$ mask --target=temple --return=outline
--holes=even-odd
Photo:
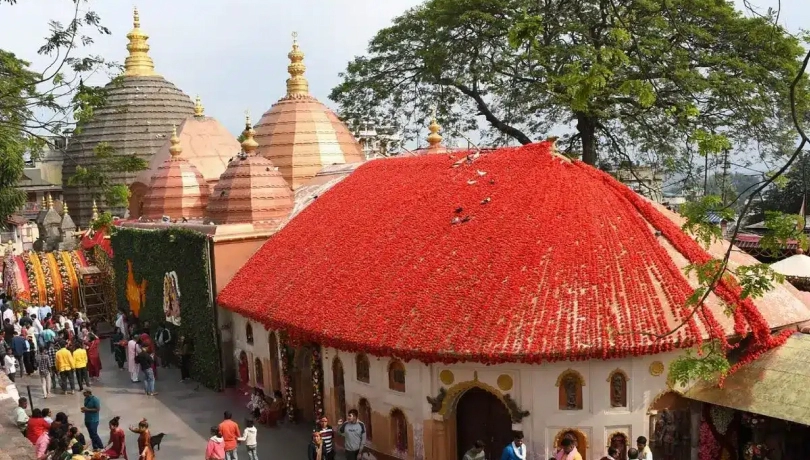
[[[156,73],[154,64],[149,54],[148,36],[140,27],[139,13],[135,8],[132,29],[127,35],[129,54],[125,61],[123,74],[105,87],[107,91],[107,103],[95,113],[93,119],[79,127],[68,143],[66,156],[77,161],[64,161],[62,168],[62,177],[68,178],[74,175],[79,167],[103,166],[103,161],[94,152],[101,142],[111,147],[116,155],[134,155],[149,162],[158,150],[170,137],[173,125],[179,125],[187,118],[194,115],[194,104],[191,99],[173,84]],[[63,185],[64,199],[72,210],[77,224],[86,227],[91,220],[92,204],[98,193],[85,187]],[[136,173],[109,173],[113,183],[131,185],[136,177]],[[115,215],[124,216],[126,209],[108,209]]]

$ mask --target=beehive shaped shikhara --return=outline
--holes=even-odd
[[[304,54],[294,40],[293,49],[288,55],[290,62],[288,69],[290,77],[287,81],[287,94],[267,111],[256,125],[256,139],[259,144],[258,153],[273,162],[284,178],[294,190],[304,185],[324,167],[329,165],[361,162],[365,159],[360,145],[346,126],[333,112],[309,93],[308,83],[304,75],[306,68],[303,62]]]
[[[78,166],[90,167],[99,166],[101,160],[93,151],[102,142],[113,148],[116,155],[135,155],[148,163],[154,154],[169,138],[173,125],[177,125],[194,113],[194,105],[190,98],[174,85],[155,72],[153,61],[149,55],[148,37],[140,27],[140,19],[136,8],[134,15],[134,28],[127,34],[129,55],[125,61],[123,75],[106,86],[106,103],[97,110],[91,120],[81,126],[81,130],[68,141],[67,154],[71,161],[65,161],[61,172],[65,180],[75,174]],[[78,225],[85,226],[91,221],[94,192],[85,187],[65,185],[64,196],[73,213]],[[116,184],[131,184],[135,177],[136,173],[111,173],[109,178]],[[110,209],[116,214],[123,216],[125,209]]]
[[[217,298],[223,307],[296,337],[339,349],[432,362],[472,361],[483,363],[597,359],[653,353],[692,346],[712,337],[725,341],[728,336],[754,333],[752,351],[779,345],[786,335],[772,335],[770,330],[810,319],[810,311],[791,286],[782,283],[758,300],[741,299],[733,280],[723,281],[698,314],[692,316],[686,302],[698,282],[683,271],[688,264],[705,262],[722,255],[727,243],[717,242],[707,251],[680,228],[680,218],[644,198],[606,174],[580,162],[568,160],[553,153],[549,142],[514,148],[506,148],[464,159],[467,152],[369,161],[306,208],[271,239],[249,260]],[[756,261],[740,252],[732,252],[731,267]],[[725,315],[726,304],[734,307],[732,316]],[[687,326],[666,334],[685,321]]]

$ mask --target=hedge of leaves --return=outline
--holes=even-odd
[[[141,307],[140,321],[149,321],[153,328],[165,320],[163,309],[163,281],[166,273],[175,271],[179,282],[181,322],[179,331],[174,328],[174,338],[181,334],[194,341],[191,375],[195,380],[214,390],[222,390],[219,340],[216,332],[215,309],[211,301],[209,274],[208,238],[200,233],[183,229],[147,230],[124,228],[119,230],[112,236],[113,258],[117,301],[120,307],[127,308],[128,302],[126,297],[127,261],[131,261],[136,282],[147,281],[145,304]]]

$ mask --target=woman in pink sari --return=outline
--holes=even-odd
[[[94,334],[90,333],[88,336],[87,352],[88,358],[88,371],[90,379],[98,379],[100,376],[100,372],[102,368],[102,365],[99,352],[99,346],[100,340]]]

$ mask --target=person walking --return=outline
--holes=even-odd
[[[312,434],[312,440],[308,447],[308,460],[323,460],[323,442],[320,435],[318,431],[314,431]]]
[[[166,368],[170,366],[172,351],[172,335],[167,323],[166,323],[159,326],[155,334],[155,338],[154,342],[157,348],[157,354],[159,361],[161,367]]]
[[[206,447],[205,460],[225,460],[225,456],[224,441],[218,427],[216,426],[211,427],[211,436],[209,439]]]
[[[360,456],[362,450],[365,445],[367,437],[365,424],[358,419],[359,413],[356,409],[351,409],[348,414],[348,420],[338,420],[338,432],[344,439],[344,447],[346,460],[357,460]]]
[[[90,388],[90,384],[88,372],[88,357],[87,352],[82,344],[79,344],[73,352],[74,370],[80,391],[84,391],[84,385]]]
[[[224,419],[218,427],[224,441],[225,457],[226,460],[237,460],[237,451],[238,439],[241,435],[240,430],[237,423],[232,420],[232,413],[229,411],[224,411]]]
[[[180,359],[181,381],[185,382],[191,378],[190,374],[193,349],[193,342],[188,338],[181,334],[178,341],[178,347],[180,355]]]
[[[322,417],[318,423],[318,430],[323,446],[323,454],[324,460],[335,460],[334,437],[334,431],[333,426],[329,425],[327,417]]]
[[[59,374],[60,380],[60,384],[63,394],[74,394],[75,389],[74,376],[73,370],[74,366],[73,356],[70,351],[66,348],[64,343],[59,344],[60,349],[56,352],[55,357],[56,368]],[[70,392],[67,391],[68,381],[70,385]]]
[[[123,334],[120,329],[116,328],[116,329],[110,340],[113,355],[118,366],[119,370],[123,370],[126,362],[126,347],[127,343],[125,339]]]
[[[154,360],[150,352],[149,346],[145,346],[137,356],[136,360],[144,376],[144,383],[145,393],[149,396],[157,395],[155,390]]]
[[[50,358],[52,365],[50,371],[51,387],[51,391],[55,390],[59,385],[57,380],[59,376],[58,370],[56,368],[56,355],[58,348],[55,342],[51,341],[45,343],[45,347]]]
[[[20,335],[20,333],[15,330],[13,334],[12,343],[13,354],[17,361],[17,367],[19,372],[19,376],[22,377],[24,373],[23,365],[24,363],[24,357],[28,350],[28,345],[27,340]]]
[[[254,421],[251,417],[246,420],[246,427],[243,433],[243,436],[238,438],[238,442],[244,442],[247,449],[247,455],[249,460],[258,460],[257,451],[257,429],[254,425]]]
[[[128,370],[130,374],[131,381],[135,383],[139,382],[139,368],[136,362],[136,358],[139,354],[141,350],[134,337],[127,342],[127,356]]]
[[[96,335],[92,333],[88,333],[88,341],[86,348],[88,359],[88,372],[90,379],[94,381],[99,379],[102,366],[99,349],[100,341]]]
[[[52,388],[51,384],[52,382],[50,374],[54,364],[50,354],[47,352],[50,347],[50,344],[45,344],[39,351],[38,364],[38,368],[43,394],[43,398],[46,399],[50,397]]]
[[[81,411],[84,415],[85,426],[91,439],[92,446],[94,450],[104,449],[104,445],[98,434],[98,428],[100,417],[100,402],[99,398],[93,395],[91,390],[88,387],[83,393],[85,398]]]

